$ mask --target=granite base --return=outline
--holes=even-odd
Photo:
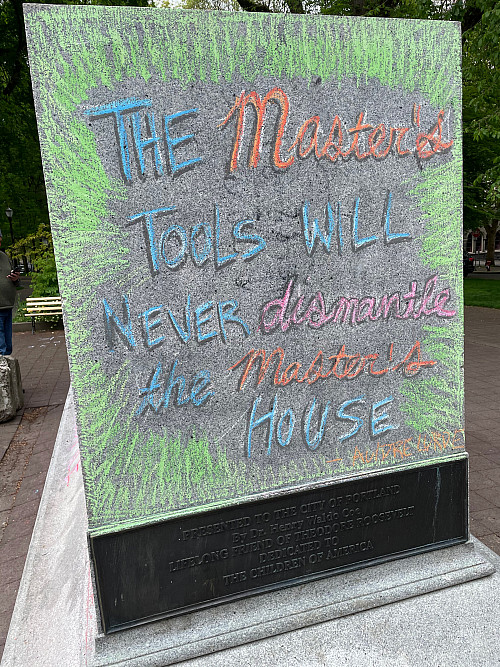
[[[396,665],[494,665],[499,659],[494,629],[500,619],[500,558],[476,541],[379,565],[264,594],[109,635],[99,634],[95,608],[86,537],[86,518],[81,471],[75,464],[76,434],[73,405],[70,392],[64,412],[6,644],[2,667],[49,666],[106,666],[161,667],[179,662],[198,667],[268,664],[279,665],[387,665],[388,658]]]

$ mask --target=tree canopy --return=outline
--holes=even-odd
[[[467,229],[499,222],[500,188],[500,52],[498,48],[500,41],[500,3],[489,0],[475,0],[478,9],[477,20],[463,34],[464,55],[463,62],[464,152],[464,222]]]
[[[0,6],[0,147],[0,202],[3,208],[0,212],[0,227],[6,229],[7,220],[4,213],[7,207],[14,209],[13,225],[16,239],[35,228],[41,223],[47,220],[48,216],[37,131],[27,60],[24,26],[21,0],[6,0]],[[5,233],[5,239],[10,238]]]
[[[10,236],[7,232],[8,226],[5,210],[10,207],[14,211],[12,220],[15,241],[36,230],[40,224],[48,223],[48,211],[29,70],[22,5],[22,0],[1,0],[0,5],[0,205],[0,229],[4,229],[4,241],[11,241]],[[51,4],[91,4],[148,6],[148,0],[100,0],[96,2],[60,2]],[[49,4],[50,0],[43,0]]]

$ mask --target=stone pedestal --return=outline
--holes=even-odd
[[[62,419],[3,655],[2,667],[53,667],[57,665],[84,666],[163,667],[181,662],[184,667],[235,667],[239,665],[258,665],[324,667],[332,665],[354,665],[358,667],[472,665],[497,665],[498,641],[495,631],[500,617],[500,558],[475,541],[306,583],[302,586],[281,589],[180,616],[105,635],[101,634],[96,616],[87,543],[87,522],[81,469],[73,463],[78,448],[73,400],[70,394]]]
[[[64,310],[87,511],[88,545],[102,632],[96,644],[96,664],[161,667],[319,622],[332,622],[385,602],[412,596],[478,572],[468,546],[467,460],[464,425],[461,235],[462,193],[460,35],[457,24],[348,17],[259,17],[249,14],[27,4],[24,9],[30,66]],[[62,582],[61,558],[51,575]],[[60,656],[50,664],[77,664]],[[252,654],[240,664],[259,664]],[[84,163],[93,169],[67,168]]]
[[[15,417],[17,411],[23,407],[24,401],[22,386],[21,374],[18,360],[14,356],[0,356],[0,422],[5,422]]]

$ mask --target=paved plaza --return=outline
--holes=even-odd
[[[69,374],[64,335],[63,331],[31,333],[27,331],[14,334],[14,355],[19,359],[23,381],[25,404],[24,412],[11,421],[0,425],[0,591],[0,658],[2,654],[30,541],[59,424],[69,386]]]
[[[0,591],[0,659],[2,654],[41,496],[69,384],[69,376],[64,336],[63,331],[31,333],[31,331],[14,333],[14,355],[19,358],[25,392],[25,411],[12,421],[0,425]],[[498,441],[500,430],[500,375],[497,371],[497,363],[500,356],[500,310],[477,308],[465,308],[465,383],[466,405],[466,441],[470,459],[470,504],[471,532],[500,556],[500,445]],[[78,466],[78,452],[70,465]]]

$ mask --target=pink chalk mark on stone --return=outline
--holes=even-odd
[[[70,451],[70,462],[68,466],[66,477],[66,486],[69,486],[70,481],[73,474],[78,471],[80,464],[80,452],[79,450],[77,433],[75,427],[75,442],[72,447]]]

